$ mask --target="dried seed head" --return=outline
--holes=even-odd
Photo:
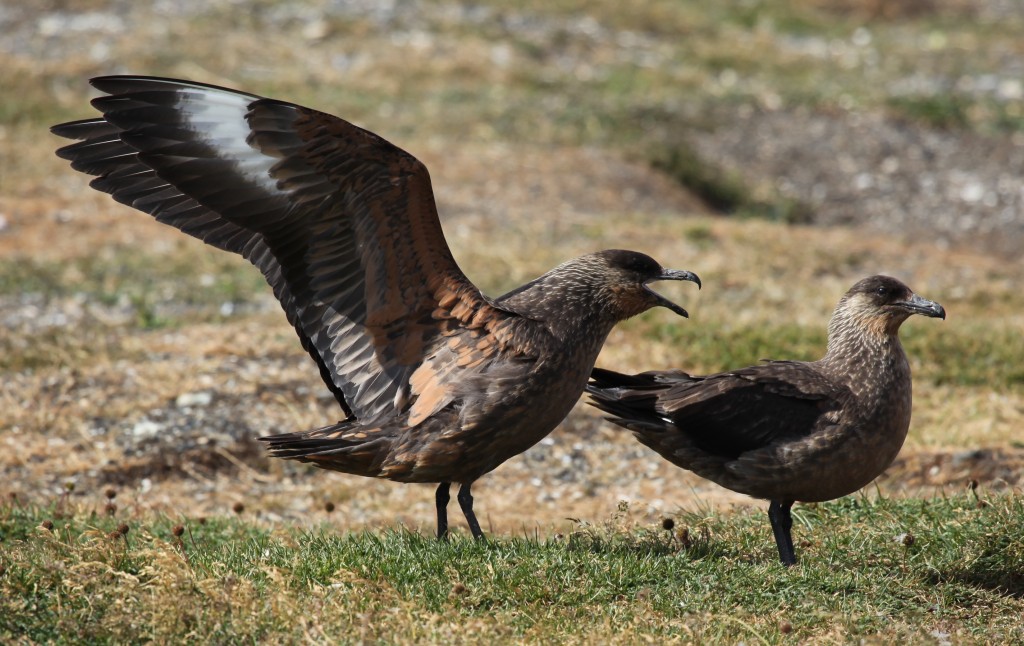
[[[130,528],[128,524],[124,523],[123,523],[118,526],[117,531],[120,535],[125,535],[129,532]]]
[[[233,506],[232,508],[234,512],[234,513],[239,514],[243,513],[244,509],[245,509],[244,504],[240,502],[236,502]]]
[[[65,491],[69,492],[69,493],[74,491],[75,487],[75,483],[72,481],[67,481],[64,483],[64,487]]]
[[[671,531],[674,529],[675,523],[672,518],[664,518],[662,521],[662,527],[667,531]]]
[[[179,537],[183,535],[184,531],[184,525],[177,525],[172,528],[172,533],[175,537]]]
[[[48,531],[52,531],[54,525],[52,521],[47,519],[48,520],[45,520],[40,523],[40,527]]]
[[[115,530],[113,531],[112,531],[107,535],[108,539],[112,540],[116,540],[122,538],[122,534],[116,530]]]
[[[469,592],[465,585],[460,582],[456,582],[452,587],[451,594],[457,596],[461,596]]]
[[[205,525],[207,521],[206,516],[202,516],[197,519],[197,522],[201,525]]]
[[[975,479],[971,479],[968,484],[968,486],[971,491],[975,491],[978,487],[979,486],[979,482]]]
[[[107,499],[110,500],[114,499],[116,497],[117,493],[115,489],[111,487],[109,487],[105,490],[104,494]]]
[[[329,501],[328,501],[324,503],[324,508],[327,513],[331,513],[335,510],[335,506],[333,502]]]
[[[779,628],[780,632],[784,634],[788,634],[792,632],[793,628],[792,624],[789,621],[783,620],[779,622]]]
[[[8,497],[12,502],[17,500],[18,496],[17,492],[12,491],[8,493]]]
[[[117,505],[112,502],[108,502],[105,506],[105,511],[107,515],[111,516],[115,515],[117,509]]]
[[[914,535],[910,533],[906,533],[902,538],[902,544],[907,547],[911,546],[915,543],[915,539]]]

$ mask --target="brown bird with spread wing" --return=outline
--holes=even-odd
[[[895,460],[908,432],[911,415],[911,370],[897,334],[902,323],[913,314],[945,319],[945,311],[939,304],[923,299],[898,280],[882,275],[859,280],[839,301],[828,328],[827,354],[816,362],[776,361],[702,377],[675,371],[653,371],[630,376],[595,368],[588,389],[595,406],[611,414],[610,420],[633,431],[638,439],[674,464],[735,491],[770,501],[769,516],[782,563],[789,566],[797,562],[791,536],[791,507],[795,501],[811,502],[831,500],[854,492],[881,474]]]
[[[262,272],[347,418],[324,428],[261,438],[274,456],[310,462],[322,468],[404,482],[440,483],[436,493],[438,537],[446,537],[450,482],[461,483],[458,499],[474,537],[482,538],[470,490],[475,480],[541,440],[564,418],[578,398],[609,331],[618,322],[660,305],[686,317],[685,310],[650,290],[649,283],[660,280],[700,281],[690,272],[664,269],[647,255],[623,250],[602,251],[573,259],[496,300],[484,296],[459,269],[442,234],[427,169],[419,160],[374,134],[341,119],[294,104],[204,84],[150,77],[101,77],[91,83],[107,95],[92,100],[101,117],[54,126],[54,134],[80,141],[57,151],[77,170],[95,176],[90,186],[212,246],[244,256]]]

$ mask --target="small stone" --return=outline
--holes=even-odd
[[[175,405],[179,408],[201,407],[209,405],[212,401],[212,393],[205,391],[190,393],[184,393],[178,396],[175,401]]]
[[[131,434],[138,440],[143,440],[155,437],[165,429],[162,425],[147,419],[143,419],[136,423],[131,430]]]

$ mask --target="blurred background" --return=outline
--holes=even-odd
[[[825,326],[835,301],[857,278],[888,272],[947,307],[948,321],[911,320],[902,332],[915,372],[915,413],[908,445],[878,486],[886,495],[930,495],[975,480],[993,488],[1018,487],[1024,455],[1024,261],[1024,5],[1014,0],[692,0],[470,2],[419,0],[43,1],[0,5],[0,478],[13,493],[42,500],[64,493],[95,501],[112,485],[137,507],[175,514],[228,513],[237,502],[262,519],[328,520],[346,528],[403,523],[431,531],[433,487],[372,481],[266,460],[254,437],[332,423],[340,414],[256,270],[100,195],[52,153],[63,142],[47,130],[54,123],[92,116],[90,76],[126,73],[181,77],[296,102],[344,117],[407,149],[429,166],[446,236],[464,271],[489,294],[498,295],[574,255],[612,246],[643,250],[668,266],[697,271],[706,287],[665,286],[692,313],[689,321],[658,310],[626,323],[614,332],[598,365],[626,370],[676,367],[697,373],[722,370],[768,358],[816,359],[824,350]],[[565,528],[568,517],[600,521],[626,499],[641,523],[681,508],[755,504],[670,466],[582,405],[548,438],[475,486],[484,531],[513,533]]]

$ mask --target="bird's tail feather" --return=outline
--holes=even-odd
[[[387,455],[391,437],[379,432],[367,431],[350,422],[342,422],[334,425],[308,431],[278,434],[258,438],[265,443],[272,457],[295,460],[313,464],[321,468],[372,477],[379,475],[383,455]]]
[[[608,420],[626,428],[637,432],[666,430],[671,424],[659,410],[658,405],[659,394],[672,386],[671,382],[691,378],[684,372],[651,372],[629,375],[603,369],[595,368],[591,374],[591,380],[586,389],[591,399],[590,404],[611,415]]]

